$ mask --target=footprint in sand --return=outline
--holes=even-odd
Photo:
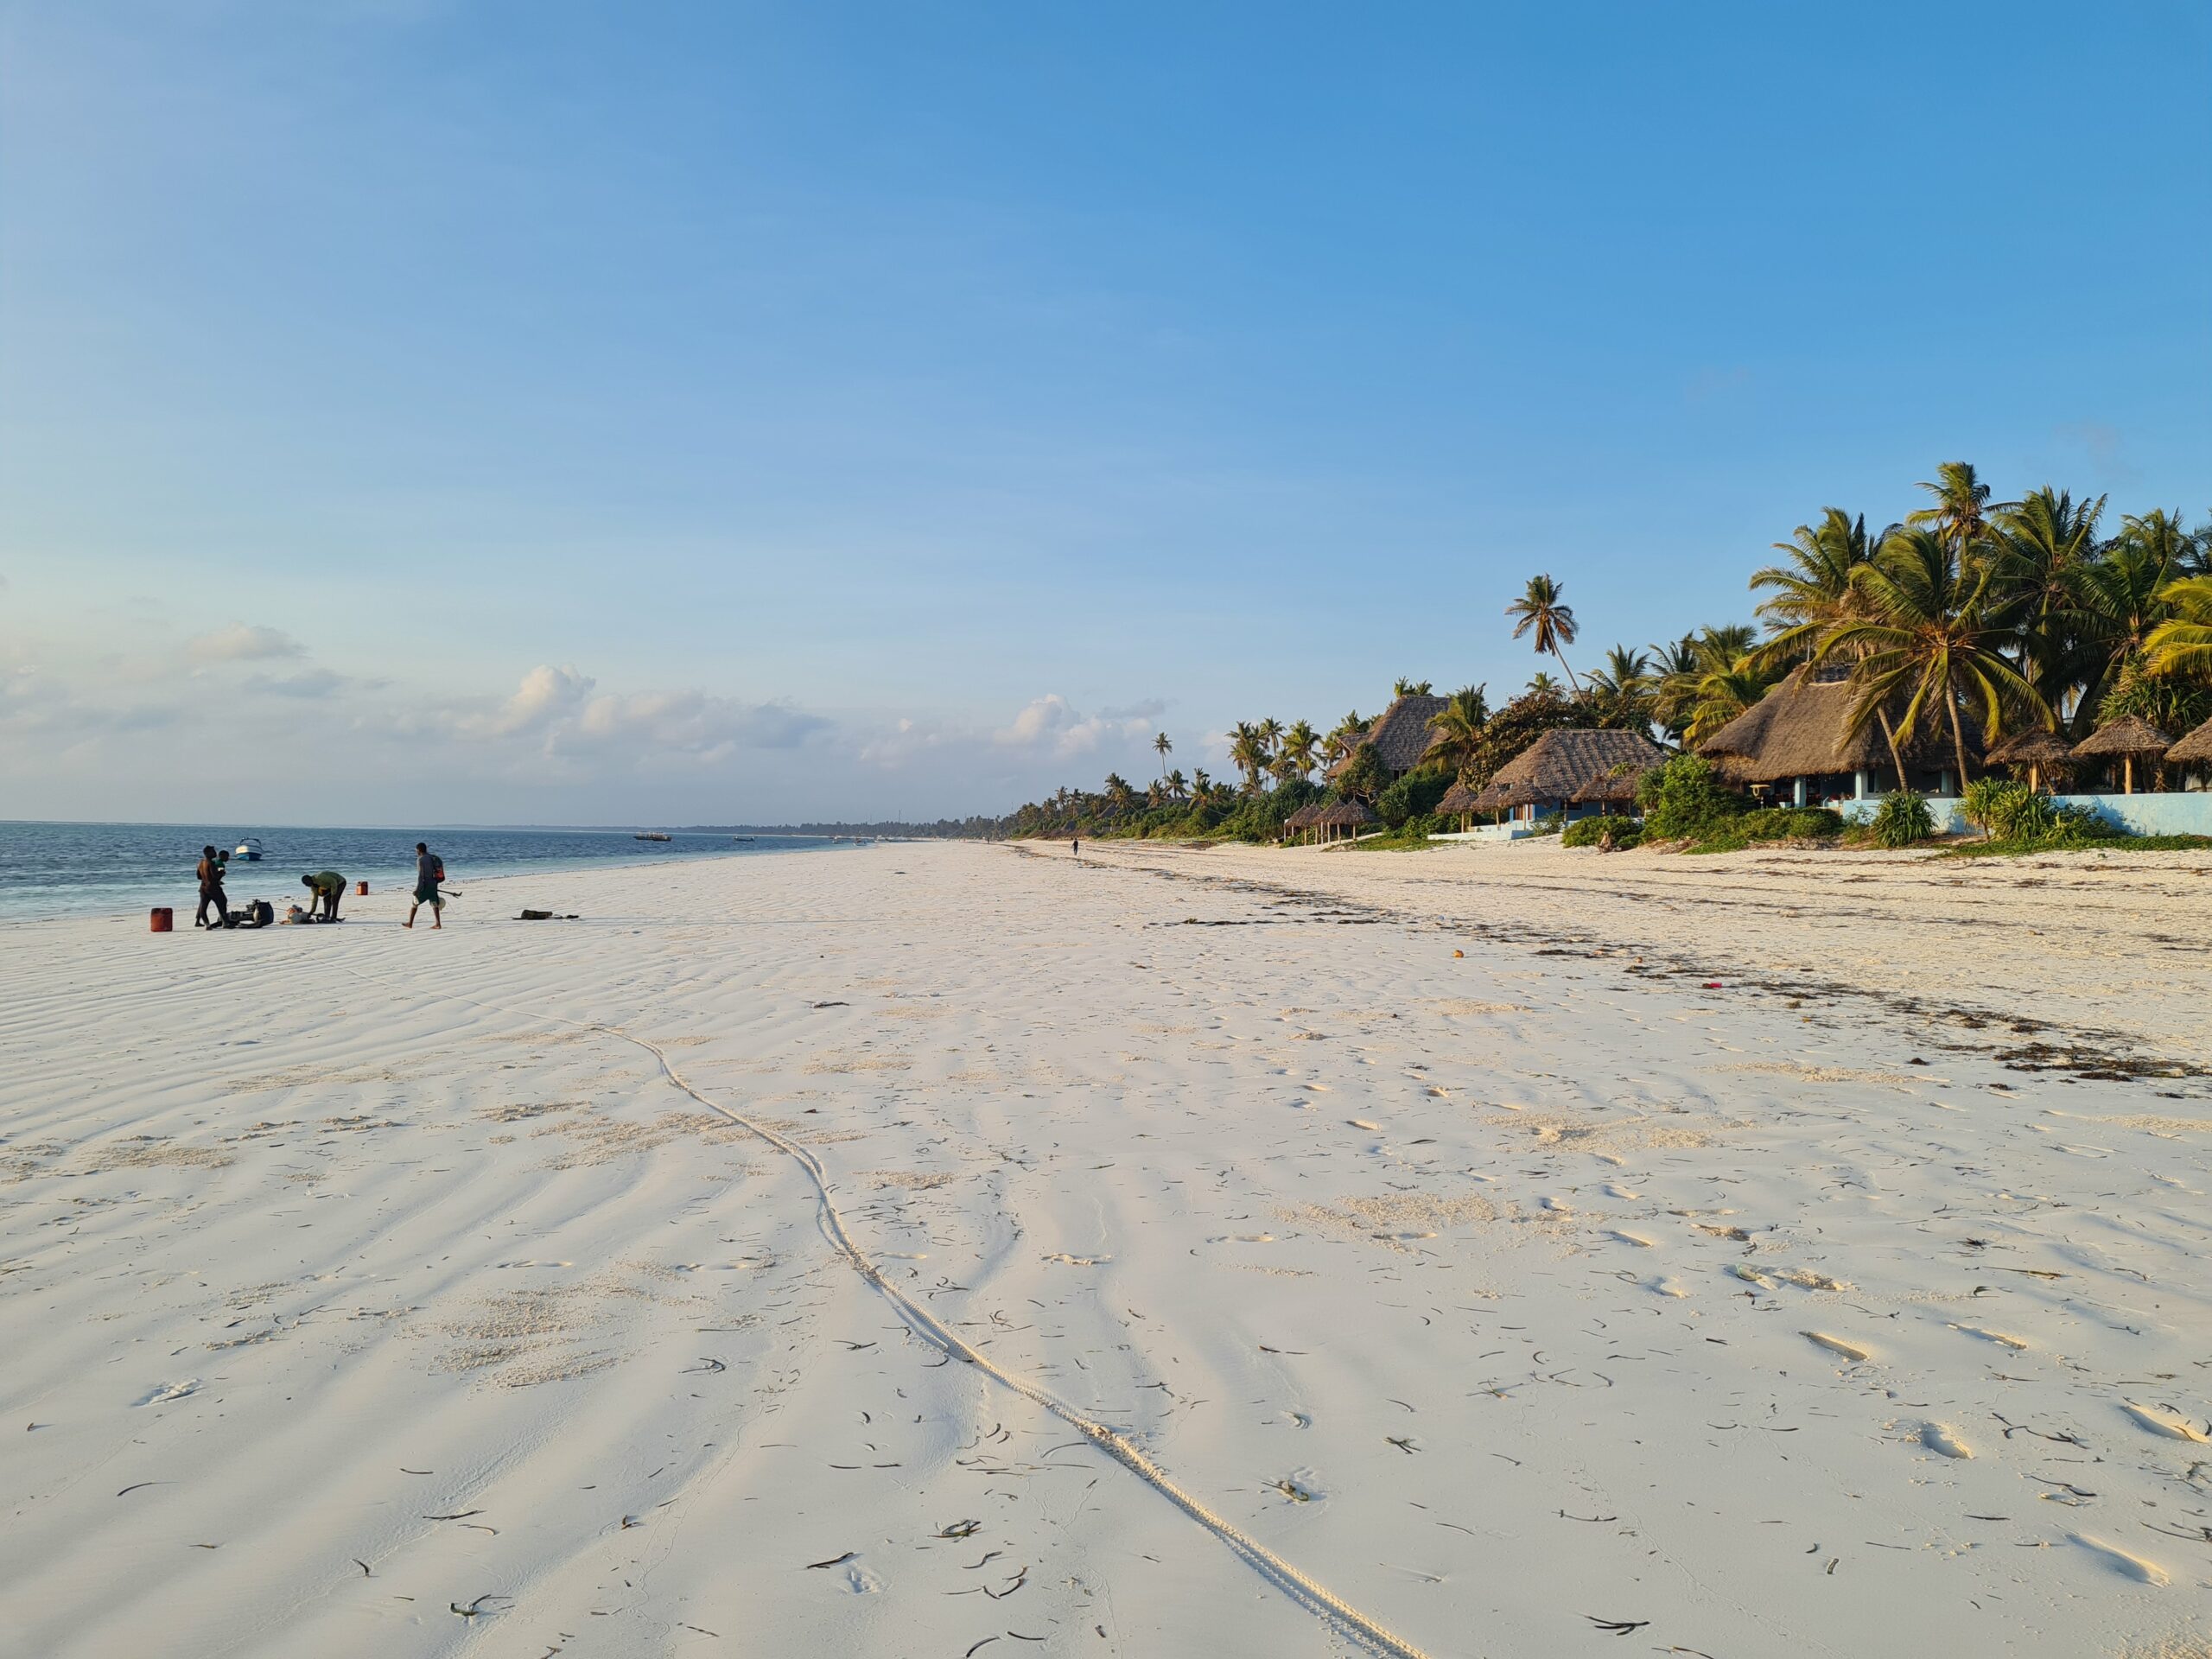
[[[2211,1443],[2206,1433],[2201,1433],[2187,1421],[2164,1412],[2154,1410],[2130,1402],[2122,1402],[2121,1409],[2141,1427],[2164,1437],[2196,1443]]]
[[[2152,1586],[2164,1586],[2170,1581],[2164,1570],[2152,1561],[2134,1555],[2117,1547],[2086,1535],[2069,1534],[2068,1541],[2088,1552],[2108,1568],[2136,1581]]]
[[[2024,1351],[2031,1345],[2025,1340],[2004,1332],[1953,1323],[1948,1327],[1967,1335],[1997,1344],[2013,1351]]]
[[[1618,1242],[1644,1249],[1655,1248],[1653,1241],[1623,1230],[1611,1230],[1607,1236]]]
[[[1635,1200],[1641,1198],[1641,1194],[1618,1183],[1607,1183],[1600,1189],[1605,1196],[1619,1200]]]
[[[134,1405],[139,1407],[170,1402],[195,1394],[203,1385],[198,1378],[160,1385],[136,1402]]]
[[[1830,1292],[1840,1291],[1846,1287],[1843,1283],[1813,1270],[1794,1269],[1777,1270],[1774,1276],[1781,1281],[1803,1289]]]
[[[1862,1363],[1872,1357],[1872,1351],[1822,1332],[1808,1330],[1800,1333],[1816,1345],[1852,1363]]]
[[[1933,1421],[1901,1425],[1911,1432],[1913,1437],[1923,1448],[1947,1458],[1969,1461],[1974,1456],[1972,1450],[1959,1436],[1956,1431],[1946,1425]]]
[[[1110,1262],[1114,1259],[1109,1255],[1078,1255],[1064,1253],[1052,1253],[1041,1257],[1046,1262],[1077,1266],[1089,1266],[1100,1265]]]
[[[1370,1121],[1360,1119],[1345,1120],[1350,1126],[1365,1131],[1375,1132],[1379,1131],[1381,1126]]]
[[[849,1588],[854,1594],[867,1594],[878,1592],[884,1588],[883,1580],[857,1563],[847,1567],[844,1576]]]
[[[1764,1288],[1774,1288],[1776,1281],[1758,1270],[1742,1264],[1732,1264],[1726,1271],[1738,1281]]]
[[[1669,1275],[1662,1275],[1646,1281],[1645,1287],[1656,1294],[1672,1298],[1688,1298],[1691,1294],[1689,1287],[1681,1281]]]

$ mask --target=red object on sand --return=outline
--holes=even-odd
[[[174,910],[169,907],[153,907],[150,912],[149,931],[156,933],[167,933],[174,931]]]
[[[1703,988],[1714,989],[1724,988],[1721,982],[1707,982],[1703,984]]]
[[[358,880],[356,884],[356,896],[367,896],[369,892],[369,884],[365,880]]]

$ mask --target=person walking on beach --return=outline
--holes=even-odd
[[[1072,856],[1079,862],[1080,855],[1080,836],[1071,836]]]
[[[301,882],[310,890],[310,912],[327,921],[334,922],[338,920],[339,900],[343,892],[345,878],[340,873],[327,870],[314,874],[302,874]]]
[[[439,890],[439,883],[445,877],[442,861],[429,852],[425,842],[416,843],[417,860],[417,878],[409,916],[404,926],[412,928],[417,911],[422,905],[428,903],[433,909],[433,930],[442,929],[442,897]]]
[[[199,903],[194,922],[195,928],[229,926],[226,895],[223,884],[225,865],[213,845],[203,847],[203,855],[196,870],[199,885]],[[213,907],[214,920],[211,923],[207,918],[211,903]]]

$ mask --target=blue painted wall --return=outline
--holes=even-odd
[[[2133,834],[2195,834],[2212,836],[2212,791],[2204,791],[2095,795],[2064,795],[2055,798],[2062,804],[2088,807],[2108,823]],[[1959,814],[1955,799],[1931,798],[1929,803],[1940,830],[1955,834],[1973,833],[1973,830]],[[1878,798],[1844,802],[1840,808],[1848,822],[1863,822],[1871,818],[1880,804]]]

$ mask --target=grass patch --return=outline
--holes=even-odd
[[[1955,858],[2014,857],[2052,852],[2153,852],[2212,849],[2212,836],[2190,834],[2122,836],[2094,840],[2057,843],[2040,839],[1993,840],[1966,843],[1946,850],[1940,856]]]

